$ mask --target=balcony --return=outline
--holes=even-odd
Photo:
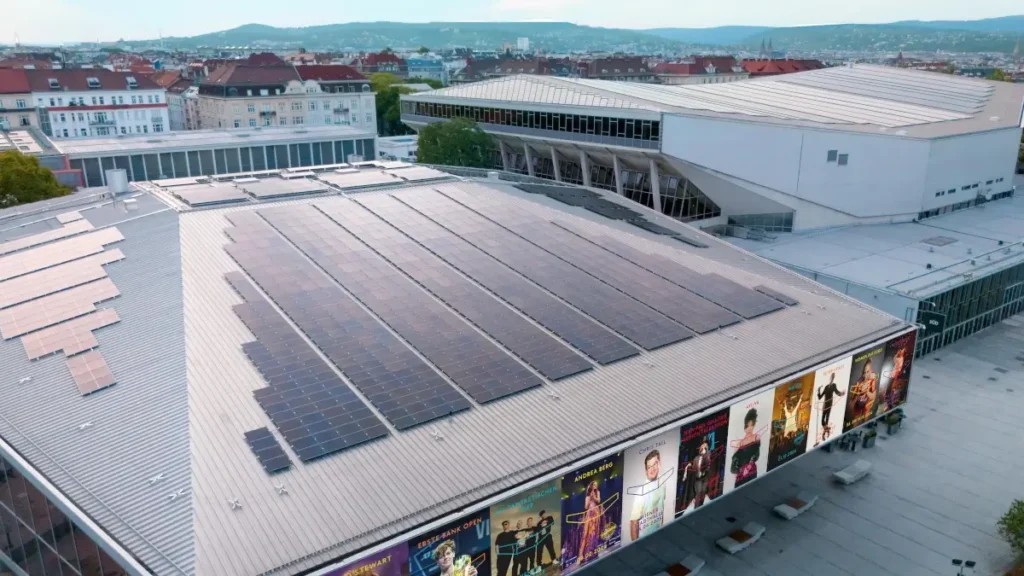
[[[259,112],[259,116],[262,117],[272,117],[277,115],[277,112],[274,110],[263,110]]]
[[[333,113],[338,114],[348,114],[350,110],[348,109],[350,108],[341,107],[337,107],[333,109]]]
[[[90,119],[88,123],[91,126],[116,126],[116,120],[113,118],[101,117],[99,118]]]

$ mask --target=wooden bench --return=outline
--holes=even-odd
[[[716,541],[717,546],[729,554],[735,554],[747,548],[756,542],[765,533],[765,527],[753,522],[748,522],[743,528],[739,529]]]
[[[792,520],[810,508],[816,503],[818,496],[811,493],[802,491],[796,497],[774,507],[774,512],[779,516],[787,520]]]
[[[696,555],[690,554],[677,563],[667,567],[664,571],[660,572],[657,576],[693,576],[699,573],[705,565],[705,561]]]
[[[850,485],[860,480],[868,474],[872,467],[871,463],[865,460],[858,460],[858,461],[844,469],[834,473],[833,476],[836,481],[845,485]]]

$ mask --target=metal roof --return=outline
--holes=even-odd
[[[409,101],[451,103],[466,100],[510,102],[514,105],[603,108],[620,109],[626,115],[639,110],[856,131],[887,132],[900,136],[935,137],[1018,125],[1024,96],[1024,87],[1006,83],[964,78],[951,75],[860,64],[717,84],[695,85],[668,85],[526,75],[509,76],[402,97]]]
[[[292,574],[358,550],[637,435],[904,328],[901,322],[706,235],[707,249],[694,248],[504,184],[459,182],[358,193],[352,196],[436,194],[433,188],[481,196],[533,215],[611,237],[644,252],[659,254],[701,272],[714,272],[747,286],[767,284],[798,299],[800,305],[577,375],[410,430],[305,464],[292,455],[292,469],[269,477],[244,441],[244,433],[270,423],[251,392],[266,385],[240,347],[254,338],[231,308],[241,301],[223,275],[241,269],[224,249],[229,214],[263,207],[305,203],[357,210],[357,203],[341,195],[182,212],[167,210],[138,217],[126,213],[121,221],[79,209],[95,226],[115,224],[126,239],[114,245],[125,258],[107,269],[122,295],[112,302],[122,321],[94,333],[118,383],[92,397],[79,396],[59,354],[29,363],[18,340],[0,342],[0,383],[11,383],[31,374],[31,384],[15,386],[0,405],[0,434],[157,574],[217,575]],[[696,236],[698,232],[647,210],[647,218]],[[523,427],[533,432],[529,451],[521,448]],[[77,426],[91,421],[87,433]]]

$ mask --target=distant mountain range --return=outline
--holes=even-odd
[[[249,24],[228,30],[191,37],[165,38],[160,41],[168,48],[247,46],[254,48],[291,49],[302,47],[312,50],[378,50],[384,48],[416,48],[423,46],[435,49],[462,47],[477,49],[499,49],[506,44],[515,45],[518,37],[529,37],[531,48],[554,52],[623,50],[648,53],[677,52],[702,47],[742,48],[757,50],[763,40],[770,38],[776,50],[809,52],[818,51],[912,51],[1011,52],[1019,36],[1024,35],[1024,15],[968,21],[905,21],[886,24],[849,24],[797,27],[729,26],[710,28],[661,28],[638,30],[588,27],[562,22],[417,23],[381,22],[335,24],[294,28],[281,28],[259,24]],[[153,44],[153,40],[131,44]]]

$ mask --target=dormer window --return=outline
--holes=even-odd
[[[633,73],[633,69],[631,68],[629,68],[628,71],[629,73]]]
[[[608,73],[608,70],[606,69],[602,69],[602,71],[600,72],[604,73]]]
[[[49,87],[52,89],[60,89],[60,85],[59,81],[55,78],[50,78],[48,79]]]
[[[87,82],[88,88],[93,89],[97,89],[101,87],[99,79],[95,77],[88,77]]]
[[[138,84],[134,76],[127,76],[126,79],[128,88],[130,89],[139,87],[138,86]]]

